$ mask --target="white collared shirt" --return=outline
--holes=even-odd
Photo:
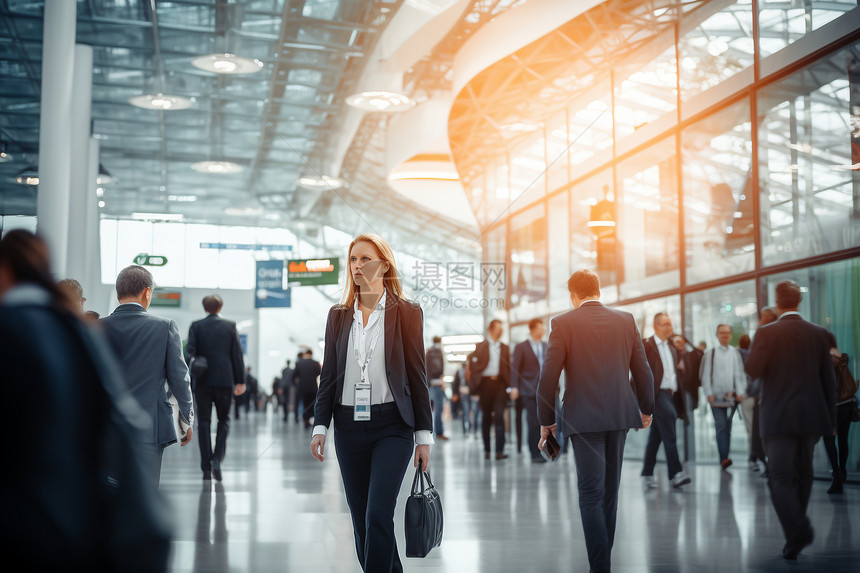
[[[530,338],[528,340],[531,348],[538,360],[540,368],[542,369],[544,358],[544,344],[542,340],[537,342]]]
[[[489,360],[487,365],[482,374],[482,376],[491,377],[499,375],[500,369],[500,363],[501,341],[494,341],[488,334],[487,341],[489,345]]]
[[[350,328],[341,405],[350,406],[354,405],[355,385],[361,380],[361,368],[356,358],[354,337],[357,332],[359,339],[358,349],[359,359],[363,364],[371,350],[374,350],[367,368],[367,377],[371,384],[371,404],[381,404],[395,401],[388,382],[385,361],[385,337],[384,332],[385,304],[388,291],[384,291],[369,318],[365,327],[356,296],[353,312],[353,323]],[[434,445],[433,433],[428,430],[418,430],[413,433],[416,445]],[[327,428],[323,425],[316,425],[313,430],[313,435],[327,435]],[[370,347],[378,333],[378,340],[375,344],[375,350]]]
[[[788,311],[783,313],[776,319],[779,320],[785,316],[794,315],[801,316],[799,312],[797,311]]]
[[[675,392],[678,390],[677,380],[673,356],[669,344],[668,340],[661,340],[655,335],[655,340],[662,363],[663,367],[663,377],[660,385],[660,389],[666,389]]]
[[[702,386],[706,396],[714,395],[721,399],[725,394],[733,391],[737,394],[742,394],[746,386],[746,377],[740,353],[735,347],[718,345],[715,349],[706,350],[700,371]],[[713,366],[710,364],[713,359]]]
[[[362,313],[359,308],[357,297],[354,305],[353,322],[350,331],[341,404],[345,406],[354,406],[355,387],[361,380],[361,367],[366,361],[370,352],[370,362],[367,367],[367,382],[371,383],[371,404],[375,405],[394,402],[394,398],[389,387],[385,364],[385,341],[384,324],[386,295],[385,290],[364,326]],[[357,334],[358,341],[354,340]]]

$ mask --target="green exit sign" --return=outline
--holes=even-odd
[[[162,267],[167,265],[167,257],[158,255],[150,255],[146,253],[142,253],[133,258],[133,263],[137,265],[143,266]]]

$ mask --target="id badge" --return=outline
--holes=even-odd
[[[354,416],[354,421],[370,421],[371,417],[371,385],[367,383],[360,383],[355,385]]]

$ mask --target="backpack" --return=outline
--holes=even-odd
[[[444,373],[444,361],[441,349],[433,347],[427,351],[426,360],[426,368],[428,379],[432,380],[441,378]]]
[[[834,358],[834,362],[837,386],[837,404],[850,400],[858,392],[858,381],[853,376],[848,366],[848,355],[843,353],[840,359]]]

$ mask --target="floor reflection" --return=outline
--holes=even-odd
[[[203,481],[203,485],[199,494],[193,570],[217,572],[229,570],[229,549],[226,519],[227,508],[224,487],[222,483],[210,481]],[[212,527],[213,505],[214,496],[214,532]]]

